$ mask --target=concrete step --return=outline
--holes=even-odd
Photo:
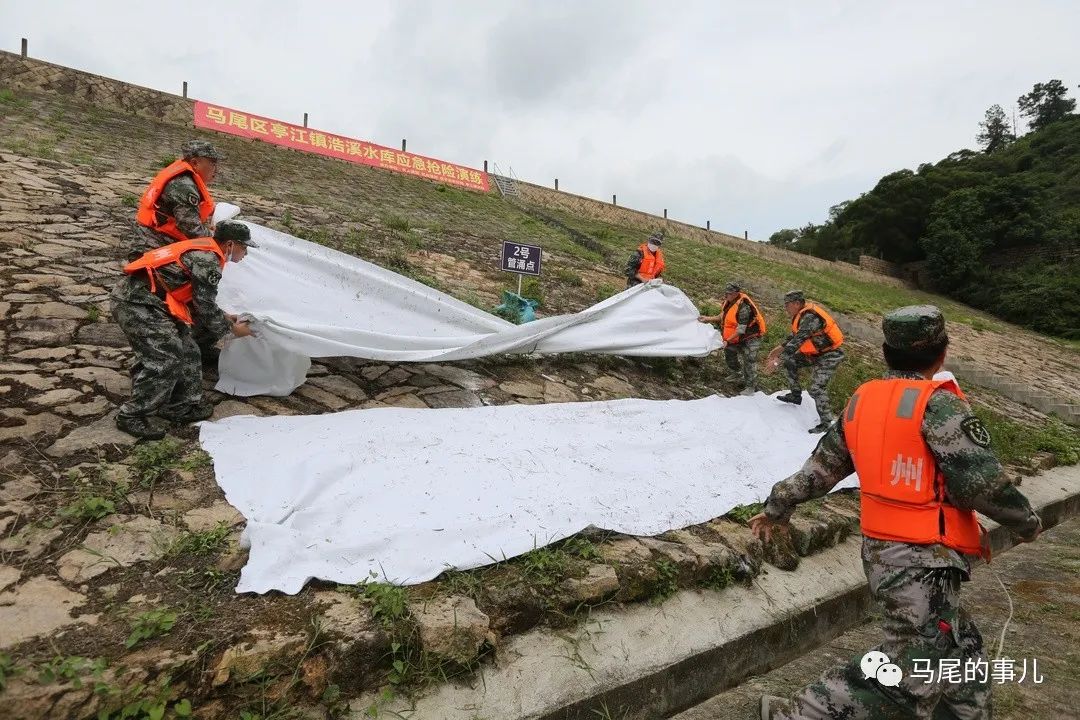
[[[1077,544],[1080,540],[1080,519],[1073,518],[1042,535],[1036,543],[1021,546],[995,559],[993,574],[984,566],[975,569],[970,583],[964,584],[961,597],[986,639],[988,654],[994,656],[997,640],[1008,617],[1010,599],[1014,606],[1013,619],[1008,628],[1005,654],[1015,659],[1018,668],[1022,658],[1038,658],[1043,684],[1025,683],[992,684],[994,715],[999,720],[1076,717],[1074,710],[1080,706],[1080,684],[1070,681],[1068,671],[1053,662],[1057,657],[1065,667],[1074,642],[1075,621],[1071,605],[1058,611],[1054,605],[1047,607],[1044,592],[1066,597],[1073,593]],[[883,640],[879,620],[872,617],[819,648],[670,717],[670,720],[748,720],[758,717],[760,697],[765,694],[787,698],[818,679],[828,669],[857,658]],[[1009,589],[1009,600],[993,575],[998,575]],[[1039,594],[1026,594],[1026,587],[1040,587]],[[1035,623],[1025,622],[1025,618],[1039,618]]]
[[[505,720],[594,720],[599,717],[640,720],[668,717],[824,644],[864,621],[871,606],[860,557],[860,540],[855,536],[827,550],[801,559],[797,573],[770,568],[749,587],[735,586],[719,591],[684,590],[660,605],[597,609],[582,624],[572,630],[535,630],[510,639],[499,652],[500,661],[471,687],[442,685],[417,698],[387,704],[381,709],[417,719],[472,720],[478,717]],[[1064,466],[1024,480],[1023,489],[1049,528],[1080,513],[1080,466]],[[1011,534],[984,518],[995,554],[1013,545]],[[351,720],[361,720],[378,696],[369,695],[351,700]]]

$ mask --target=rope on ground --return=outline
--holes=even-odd
[[[1004,593],[1008,603],[1009,612],[1000,634],[997,652],[994,659],[1001,659],[1006,633],[1013,617],[1014,608],[1010,593],[1001,578],[996,572],[992,566],[987,566],[1001,587]]]

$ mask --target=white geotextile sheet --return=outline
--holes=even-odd
[[[408,585],[429,580],[448,568],[468,569],[520,554],[592,526],[637,535],[652,535],[715,518],[737,505],[764,499],[774,483],[799,469],[821,436],[806,432],[819,421],[810,399],[794,407],[759,393],[754,396],[677,401],[633,400],[459,409],[381,408],[302,417],[234,417],[201,425],[200,442],[213,458],[217,479],[229,502],[245,516],[250,555],[236,591],[297,593],[310,578],[351,584],[371,577]]]
[[[229,311],[251,314],[257,338],[227,338],[219,363],[217,390],[234,395],[287,395],[304,382],[311,357],[351,356],[384,361],[411,362],[451,361],[505,353],[591,352],[643,356],[704,356],[724,344],[714,327],[697,322],[698,309],[678,288],[660,284],[639,285],[576,314],[553,317],[518,326],[408,278],[346,254],[248,222],[256,247],[240,263],[226,265],[219,291],[219,303]],[[221,203],[216,221],[235,213],[238,208]]]

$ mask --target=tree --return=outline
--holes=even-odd
[[[770,244],[786,248],[791,248],[798,238],[798,231],[794,229],[782,229],[773,233],[768,240]]]
[[[966,188],[952,193],[935,203],[926,235],[919,240],[929,262],[927,271],[935,288],[943,291],[954,290],[965,285],[980,267],[983,254],[993,241],[988,239],[989,231],[984,205],[976,188]]]
[[[1022,115],[1029,120],[1030,130],[1037,131],[1056,121],[1060,120],[1072,112],[1076,106],[1076,101],[1066,97],[1068,90],[1060,80],[1055,79],[1044,83],[1036,83],[1031,92],[1018,98],[1018,103]]]
[[[1007,146],[1015,140],[1015,136],[1010,126],[1006,113],[999,104],[994,104],[986,111],[984,121],[979,123],[980,131],[977,135],[977,141],[988,155]]]

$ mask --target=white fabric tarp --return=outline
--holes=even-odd
[[[806,431],[819,420],[808,397],[801,406],[786,405],[761,395],[681,401],[638,400],[434,410],[382,408],[303,417],[234,417],[201,425],[201,444],[212,455],[218,482],[231,503],[247,518],[245,537],[251,548],[237,591],[297,593],[311,577],[348,584],[374,578],[405,584],[423,582],[452,567],[467,569],[520,554],[592,526],[637,535],[652,535],[712,519],[741,504],[762,500],[774,483],[799,469],[820,437]]]
[[[227,310],[251,315],[256,338],[228,338],[220,358],[217,390],[234,395],[287,395],[304,382],[311,357],[347,356],[398,362],[452,361],[504,353],[592,352],[642,356],[703,356],[724,344],[714,327],[697,322],[698,310],[678,288],[656,283],[635,287],[576,314],[553,317],[518,326],[408,278],[346,254],[253,223],[246,223],[259,247],[251,250],[242,262],[226,265],[219,291],[219,303]],[[214,218],[219,221],[236,213],[237,207],[221,203]]]

